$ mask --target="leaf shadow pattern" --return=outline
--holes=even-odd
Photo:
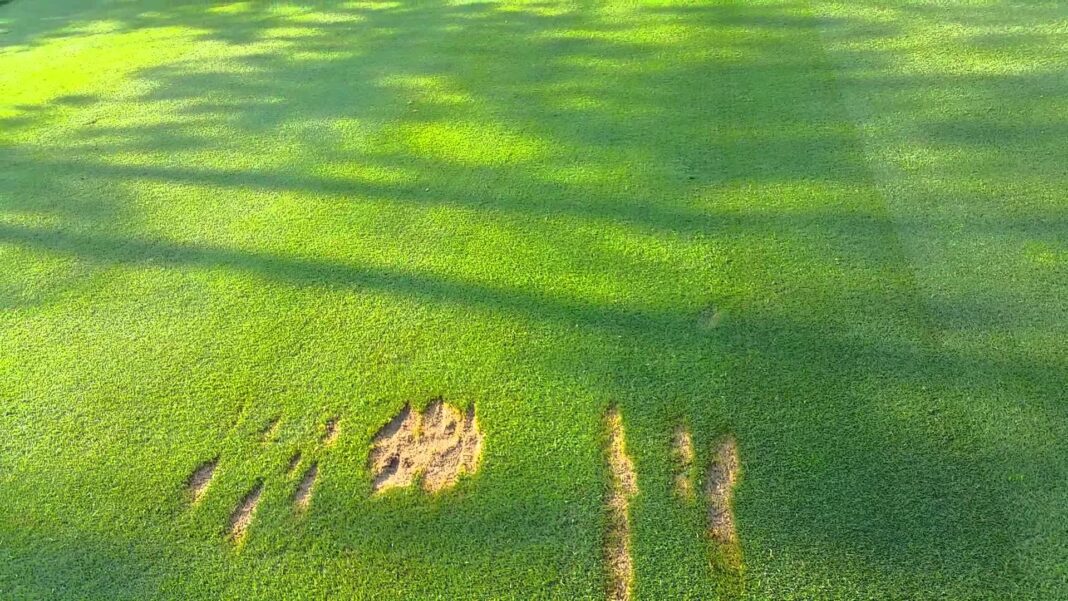
[[[1063,473],[1049,448],[960,442],[968,427],[985,432],[987,416],[968,410],[968,399],[1063,426],[1063,356],[944,348],[945,314],[994,315],[1005,331],[1021,331],[1034,324],[1001,312],[992,292],[951,295],[932,305],[914,284],[898,230],[935,231],[926,215],[891,216],[876,191],[853,120],[840,107],[836,79],[848,76],[825,62],[818,30],[829,25],[800,6],[650,6],[618,19],[599,10],[536,2],[520,7],[479,3],[456,5],[327,3],[314,10],[255,4],[233,13],[159,3],[110,5],[100,16],[121,31],[176,27],[196,45],[223,45],[227,60],[206,65],[194,55],[137,71],[129,98],[58,98],[3,120],[0,245],[75,260],[70,287],[115,270],[228,273],[290,289],[376,295],[499,317],[533,331],[578,331],[564,350],[537,352],[516,368],[551,382],[580,382],[598,402],[615,401],[627,411],[638,471],[668,475],[667,455],[653,451],[679,415],[687,415],[700,440],[729,426],[745,443],[751,465],[737,502],[752,594],[786,594],[795,573],[847,592],[863,578],[903,591],[922,591],[930,582],[965,596],[983,590],[1010,592],[1027,570],[1014,562],[1015,531],[1032,527],[1003,500],[1017,495],[1003,476],[1023,464],[1035,472]],[[326,504],[308,519],[325,548],[417,557],[451,568],[448,558],[429,559],[424,550],[457,547],[487,567],[490,556],[534,547],[548,535],[595,533],[547,492],[493,497],[498,510],[458,493],[450,517],[411,504],[404,520],[385,507]],[[689,554],[663,550],[657,540],[683,527],[657,520],[668,500],[651,493],[634,507],[637,593],[655,599],[714,587]],[[968,234],[1056,246],[1066,232],[1064,212],[963,221]],[[949,146],[997,146],[983,120],[964,117],[923,127],[929,138]],[[77,15],[58,24],[15,23],[10,41],[29,48],[77,36]],[[962,78],[972,90],[995,96],[1040,74]],[[64,297],[28,287],[0,306],[29,310]],[[1064,120],[1033,129],[999,132],[1053,147]],[[544,560],[564,573],[561,595],[581,590],[582,561]],[[876,41],[898,34],[892,23],[831,22]],[[474,226],[427,233],[420,228],[438,211],[467,217]],[[478,227],[508,232],[512,253],[476,248]],[[864,82],[873,88],[934,86],[935,75]],[[62,139],[34,140],[35,129],[73,114]],[[541,472],[518,462],[508,474],[517,481],[548,482]],[[697,326],[709,303],[727,315],[714,330]],[[561,291],[561,281],[586,281],[585,296]],[[170,213],[177,196],[194,194],[196,205]],[[321,220],[278,209],[286,203],[304,206]],[[190,226],[210,214],[222,233]],[[344,241],[361,238],[376,247],[369,254]],[[358,512],[373,529],[345,528]],[[163,219],[185,234],[162,233],[154,224]],[[280,232],[309,225],[310,232],[290,239]],[[792,194],[809,200],[782,207],[778,199]],[[1006,398],[1026,399],[1027,407],[1002,407]],[[322,492],[341,500],[346,482]],[[875,52],[866,59],[876,66],[892,58]]]

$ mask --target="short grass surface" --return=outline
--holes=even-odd
[[[1067,599],[1068,574],[1068,3],[968,1],[353,2],[12,1],[0,5],[0,597],[7,599],[604,599],[605,410],[619,406],[640,489],[631,504],[636,599]],[[367,457],[373,434],[408,402],[422,406],[438,396],[462,408],[474,403],[486,439],[480,470],[437,496],[406,488],[372,497]],[[692,430],[698,465],[706,465],[721,434],[736,435],[743,467],[734,506],[744,568],[739,574],[716,569],[701,507],[680,503],[671,491],[671,436],[681,422]],[[246,537],[236,548],[222,535],[234,506],[260,480],[264,491]],[[290,502],[303,470],[284,471],[296,450],[320,475],[305,512]],[[184,483],[197,466],[215,457],[218,469],[202,500],[191,507]],[[325,421],[340,417],[337,443],[319,445]],[[258,432],[275,417],[278,428],[265,443]]]

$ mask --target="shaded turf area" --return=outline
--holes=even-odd
[[[629,505],[634,599],[1068,599],[1068,5],[1062,2],[786,2],[240,2],[0,0],[0,597],[15,599],[605,599],[607,585],[603,548],[610,477],[604,459],[606,410],[618,407],[638,483]],[[479,470],[434,496],[411,486],[374,495],[368,456],[374,435],[409,403],[420,410],[438,398],[463,410],[474,405],[483,437]],[[707,509],[674,493],[673,434],[684,425],[691,434],[699,480],[724,435],[736,440],[742,470],[733,497],[741,569],[724,569],[708,533]],[[239,542],[226,534],[236,516],[249,518]],[[306,506],[295,510],[294,494],[306,485]]]

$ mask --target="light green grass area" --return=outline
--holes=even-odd
[[[0,4],[0,599],[604,599],[605,410],[619,406],[640,489],[631,504],[636,599],[1057,600],[1068,591],[1068,3],[1011,1],[315,2],[174,2],[167,0],[14,0]],[[437,496],[406,488],[373,497],[367,458],[373,434],[408,402],[421,406],[437,398],[476,409],[485,438],[481,469]],[[743,468],[734,504],[744,566],[739,574],[718,570],[701,505],[680,503],[672,493],[671,433],[688,423],[703,467],[723,433],[736,435]],[[285,461],[298,449],[320,474],[308,512],[294,513]],[[264,494],[244,543],[235,549],[222,534],[233,506],[261,478]],[[203,500],[191,508],[183,486],[191,471],[214,456],[220,463]],[[340,438],[329,449],[317,444],[325,420],[340,415]],[[259,429],[280,417],[274,440],[258,442]]]

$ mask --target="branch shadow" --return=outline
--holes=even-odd
[[[929,215],[903,223],[887,216],[854,125],[841,108],[835,85],[862,77],[872,92],[947,85],[930,77],[893,78],[841,72],[826,62],[817,29],[829,26],[799,5],[648,7],[617,19],[598,10],[535,3],[516,8],[489,4],[339,3],[312,10],[244,3],[231,13],[188,6],[115,4],[91,18],[114,20],[118,31],[162,27],[186,29],[194,43],[221,45],[229,54],[219,65],[191,56],[135,74],[144,89],[124,101],[68,95],[0,121],[9,132],[28,132],[73,113],[81,119],[63,140],[1,145],[0,246],[68,257],[96,266],[237,272],[294,287],[370,291],[438,306],[473,308],[560,330],[578,327],[585,334],[580,363],[570,347],[534,358],[547,381],[581,380],[626,409],[634,426],[638,466],[655,474],[669,469],[656,443],[684,415],[705,438],[727,427],[736,431],[749,458],[738,505],[756,592],[785,593],[782,575],[813,554],[847,566],[846,577],[922,594],[929,585],[967,594],[993,590],[1009,593],[1027,574],[1016,562],[1014,533],[1031,524],[1004,502],[1021,494],[1004,475],[1064,472],[1047,449],[1012,448],[999,438],[968,443],[968,428],[982,430],[997,411],[1014,411],[1065,424],[1063,356],[944,348],[942,315],[982,316],[1008,331],[1025,331],[1034,321],[998,311],[998,294],[950,295],[933,304],[914,285],[896,230],[933,228]],[[163,205],[190,188],[251,204],[251,196],[296,197],[336,215],[386,208],[408,216],[446,209],[477,214],[480,223],[510,229],[519,247],[549,240],[571,258],[548,280],[637,273],[656,295],[651,306],[634,294],[617,303],[570,297],[508,277],[484,280],[469,265],[502,249],[471,250],[452,274],[403,265],[367,266],[351,256],[165,239],[149,232]],[[426,550],[449,548],[452,534],[465,533],[465,551],[487,566],[498,555],[545,543],[536,515],[556,534],[580,535],[596,525],[565,510],[496,493],[490,475],[481,489],[503,507],[499,516],[480,515],[481,502],[458,500],[465,510],[447,517],[432,512],[407,522],[379,508],[381,540],[325,518],[316,532],[338,548],[433,560]],[[997,153],[1002,142],[1060,149],[1068,122],[989,125],[979,114],[920,124],[933,144]],[[1068,214],[1037,209],[994,220],[974,217],[961,225],[974,236],[1064,247]],[[553,227],[561,222],[578,223],[584,231],[618,232],[650,256],[669,243],[695,246],[703,267],[673,269],[619,245],[573,247],[577,230]],[[992,95],[1045,85],[1049,74],[963,77],[954,84]],[[3,41],[32,47],[75,34],[81,16]],[[853,21],[830,24],[873,41],[898,34],[893,24]],[[639,551],[668,528],[637,507]],[[725,309],[730,321],[711,332],[698,325],[709,304]],[[674,555],[640,563],[640,572],[672,574]],[[681,591],[649,579],[644,594],[666,598]],[[877,65],[893,59],[874,51],[862,62]],[[413,254],[435,251],[413,235]],[[812,581],[833,576],[827,567],[812,569]],[[351,237],[377,234],[354,223]],[[518,477],[535,482],[544,477],[531,469]],[[121,111],[136,105],[151,121]],[[980,398],[978,416],[965,407]]]

